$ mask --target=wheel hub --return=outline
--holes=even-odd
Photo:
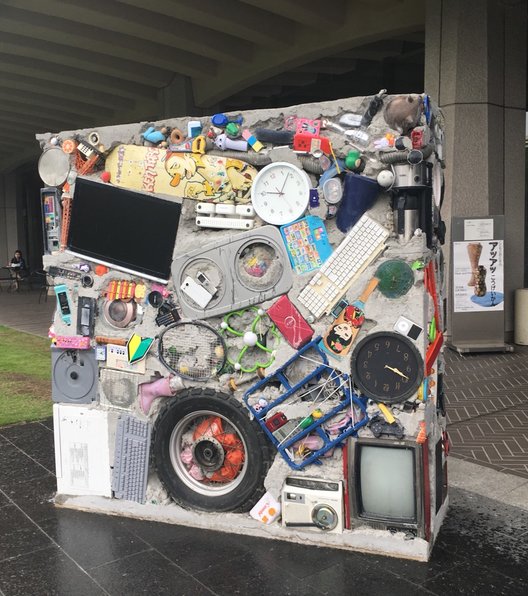
[[[214,472],[220,469],[224,463],[225,453],[224,449],[220,443],[215,439],[211,437],[202,437],[195,442],[193,446],[193,460],[206,472]]]

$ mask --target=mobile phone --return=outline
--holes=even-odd
[[[196,277],[196,281],[210,293],[213,297],[218,293],[218,288],[214,286],[210,279],[202,271],[198,271]]]
[[[71,323],[71,313],[72,311],[67,289],[66,284],[61,284],[54,287],[55,295],[56,293],[57,303],[58,309],[62,319],[65,324],[70,325]]]
[[[196,282],[193,278],[187,276],[184,280],[180,288],[183,293],[187,295],[191,299],[202,308],[205,308],[214,296],[201,285]]]
[[[267,314],[277,327],[286,340],[293,348],[297,349],[309,342],[315,332],[288,297],[287,295],[283,295],[267,310]]]

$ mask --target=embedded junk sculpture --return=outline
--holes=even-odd
[[[43,151],[39,166],[45,227],[45,269],[54,280],[57,308],[51,329],[58,501],[63,505],[261,535],[264,523],[269,537],[427,559],[447,508],[446,458],[448,449],[443,392],[443,245],[445,229],[440,215],[443,189],[443,116],[427,95],[389,96],[384,90],[374,96],[233,115],[225,114],[39,135]],[[483,285],[474,266],[475,285]]]

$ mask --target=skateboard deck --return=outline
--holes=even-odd
[[[350,306],[345,307],[329,328],[323,337],[321,344],[322,348],[333,356],[339,358],[346,356],[352,347],[365,320],[365,303],[370,295],[378,285],[379,281],[376,277],[372,278],[363,292]]]
[[[192,153],[173,152],[155,147],[143,147],[123,144],[116,147],[107,157],[105,168],[111,175],[111,183],[130,189],[194,199],[203,202],[244,204],[250,202],[250,192],[252,183],[257,173],[256,168],[238,159]]]

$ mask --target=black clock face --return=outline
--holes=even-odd
[[[369,335],[359,342],[352,353],[351,362],[351,367],[354,383],[364,395],[376,401],[388,403],[396,403],[404,401],[413,395],[423,381],[424,371],[423,359],[414,344],[405,336],[391,332],[378,332]]]

